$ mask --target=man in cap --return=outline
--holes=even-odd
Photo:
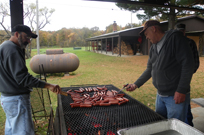
[[[193,53],[194,65],[194,73],[196,72],[199,67],[199,65],[200,65],[198,52],[196,44],[197,43],[193,42],[195,41],[189,38],[187,38],[188,40],[188,42],[191,48]],[[194,126],[193,121],[193,116],[191,112],[191,106],[189,103],[187,116],[186,123],[187,123],[193,127]],[[182,32],[185,37],[186,33],[186,25],[182,23],[176,25],[176,30],[178,30]]]
[[[57,85],[47,83],[36,78],[29,74],[27,68],[25,64],[25,54],[23,50],[30,42],[30,38],[36,38],[37,36],[36,34],[32,33],[29,27],[25,25],[16,25],[12,30],[12,34],[11,38],[7,41],[3,42],[0,46],[0,81],[1,103],[2,107],[6,115],[5,131],[5,135],[34,135],[34,127],[32,119],[31,111],[30,98],[30,92],[32,91],[31,87],[47,88],[53,92],[58,94],[61,92],[61,88]]]
[[[171,30],[166,32],[166,33],[162,30],[160,22],[153,20],[148,20],[145,24],[140,34],[146,36],[146,39],[150,40],[152,44],[150,51],[149,58],[146,69],[140,77],[136,81],[134,84],[128,84],[126,91],[132,91],[140,87],[147,81],[152,77],[153,84],[157,90],[156,105],[156,112],[162,116],[166,118],[176,118],[184,122],[186,117],[187,113],[188,106],[190,102],[190,84],[193,72],[193,68],[194,64],[192,55],[193,55],[189,45],[187,47],[187,40],[185,36],[180,32],[176,30]]]
[[[194,63],[195,63],[194,66],[194,74],[196,72],[199,67],[200,64],[199,59],[198,51],[197,46],[194,40],[193,40],[189,38],[187,38],[188,40],[188,42],[191,48],[193,53]],[[176,30],[178,30],[182,32],[185,37],[186,35],[186,25],[181,23],[182,24],[177,24],[176,26]]]

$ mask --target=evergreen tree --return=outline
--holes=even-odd
[[[192,8],[203,9],[204,11],[203,4],[204,6],[204,1],[202,0],[136,0],[134,1],[141,2],[145,2],[149,3],[148,6],[142,6],[139,4],[132,4],[116,3],[116,7],[117,6],[122,9],[132,11],[130,12],[135,12],[143,10],[145,14],[141,14],[139,13],[136,15],[138,19],[143,21],[143,23],[147,20],[152,19],[156,19],[160,21],[165,20],[169,20],[169,29],[173,28],[176,21],[177,16],[181,16],[192,15],[194,14],[204,16],[204,13],[202,12],[198,12],[187,10],[176,9],[174,8],[175,6]],[[171,8],[169,8],[169,6],[174,6]],[[150,5],[151,3],[151,7]],[[156,4],[158,5],[155,5]]]

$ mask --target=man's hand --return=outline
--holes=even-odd
[[[133,91],[137,88],[139,88],[134,84],[129,84],[128,86],[127,84],[126,90],[129,91]]]
[[[60,94],[61,93],[61,89],[59,85],[51,84],[47,83],[45,86],[45,88],[47,88],[51,91],[57,94]]]
[[[185,100],[186,94],[178,93],[180,92],[175,92],[174,98],[175,102],[175,104],[179,104],[184,102]]]

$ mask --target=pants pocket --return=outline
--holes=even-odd
[[[15,117],[18,113],[18,101],[16,100],[14,101],[7,101],[3,102],[2,100],[2,106],[6,114],[11,118]]]

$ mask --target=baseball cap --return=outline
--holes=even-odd
[[[182,24],[177,24],[176,27],[177,30],[185,30],[186,26],[187,25],[180,23]]]
[[[17,24],[19,25],[14,26],[12,30],[12,32],[16,32],[16,31],[20,32],[24,32],[25,33],[32,38],[37,38],[37,35],[33,33],[32,33],[31,29],[27,26],[22,24]]]
[[[155,20],[151,20],[147,21],[144,25],[143,29],[140,33],[141,36],[143,36],[146,29],[151,26],[160,25],[160,22]]]

